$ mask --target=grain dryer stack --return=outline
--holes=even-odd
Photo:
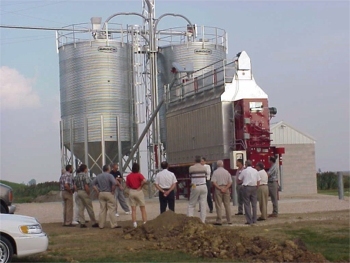
[[[270,120],[277,112],[276,108],[268,107],[268,96],[256,83],[253,75],[249,56],[244,51],[237,54],[236,58],[227,64],[223,61],[219,62],[214,72],[210,71],[201,75],[197,79],[193,78],[183,82],[184,77],[180,78],[170,90],[170,97],[166,116],[167,132],[167,156],[174,172],[180,177],[186,177],[188,173],[188,166],[192,164],[196,155],[206,156],[207,160],[214,162],[218,160],[224,160],[225,168],[232,171],[236,168],[235,163],[237,159],[251,159],[254,167],[257,162],[263,162],[266,168],[270,167],[268,160],[270,156],[279,155],[280,159],[285,150],[270,146]]]
[[[76,160],[87,164],[92,172],[99,173],[104,163],[118,162],[118,139],[121,140],[121,150],[123,155],[129,151],[136,136],[133,113],[132,98],[132,46],[126,42],[125,38],[110,33],[108,41],[103,31],[91,33],[79,33],[79,29],[90,27],[89,25],[75,25],[70,33],[64,32],[58,35],[58,44],[60,79],[61,120],[61,144],[62,148],[70,151],[72,155],[62,154],[62,164],[74,162],[67,159],[74,155]],[[117,117],[119,118],[120,128],[118,138]]]
[[[186,32],[186,28],[174,28],[162,30],[158,32],[160,35],[159,39],[158,58],[158,77],[159,97],[162,98],[164,90],[171,89],[176,84],[176,78],[183,77],[180,81],[186,82],[196,80],[204,74],[208,72],[214,72],[216,68],[221,67],[223,62],[226,58],[227,50],[227,36],[225,30],[218,28],[194,25],[193,28],[187,26],[187,36],[182,35],[176,36],[174,32]],[[166,130],[165,105],[159,112],[160,116],[161,140],[166,150]]]

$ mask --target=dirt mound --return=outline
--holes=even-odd
[[[305,246],[301,240],[287,240],[282,244],[278,244],[261,237],[250,238],[242,235],[234,228],[219,228],[212,225],[204,224],[197,217],[186,217],[185,215],[177,214],[171,211],[167,211],[156,218],[135,229],[124,229],[124,239],[132,239],[156,241],[154,247],[155,249],[174,250],[180,250],[201,257],[231,259],[248,262],[326,262],[326,260],[321,254],[317,254],[307,251]]]
[[[44,195],[39,196],[34,199],[33,202],[39,202],[37,203],[48,202],[57,202],[62,201],[62,198],[60,196],[60,191],[50,191],[50,192]]]

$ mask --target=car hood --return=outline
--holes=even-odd
[[[12,188],[9,186],[5,184],[0,183],[0,187],[3,187],[8,189],[12,191]]]
[[[0,218],[1,224],[5,223],[7,221],[12,221],[10,222],[15,223],[17,222],[23,224],[38,224],[38,221],[33,217],[25,216],[21,215],[7,214],[0,214]]]

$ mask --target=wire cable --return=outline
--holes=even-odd
[[[10,42],[2,41],[0,42],[0,46],[11,44],[25,43],[33,41],[41,40],[46,39],[53,39],[53,38],[51,35],[50,37],[46,36],[48,37],[33,38],[25,40],[19,41],[14,41]]]
[[[0,13],[1,16],[5,15],[10,14],[27,17],[30,18],[40,20],[49,22],[53,22],[57,24],[63,24],[62,22],[52,21],[54,20],[45,19],[37,17],[31,16],[32,15],[22,14],[18,12],[23,11],[29,10],[34,8],[38,8],[50,5],[55,4],[66,2],[69,2],[67,1],[60,1],[58,2],[52,3],[44,5],[32,7],[25,9],[18,10],[16,11],[12,11],[4,12]]]
[[[28,39],[34,38],[43,37],[43,35],[37,35],[33,36],[27,36],[11,37],[3,37],[1,38],[0,36],[0,40],[2,41],[11,40],[21,39],[25,39],[30,38]]]
[[[74,31],[70,28],[66,28],[42,27],[38,27],[20,26],[2,25],[0,25],[0,28],[15,29],[21,29],[36,30],[40,30],[57,31]],[[75,32],[89,32],[92,30],[88,29],[74,29]]]

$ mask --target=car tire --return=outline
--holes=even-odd
[[[4,214],[8,213],[6,207],[4,207],[1,203],[1,211],[0,211],[3,215]]]
[[[13,254],[13,248],[11,243],[6,237],[2,236],[0,236],[0,262],[3,263],[11,262]]]

